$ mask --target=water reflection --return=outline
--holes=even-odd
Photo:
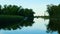
[[[20,21],[18,24],[20,24],[21,22],[22,26],[20,25],[19,26],[21,26],[22,29],[18,29],[18,28],[14,30],[10,30],[7,28],[8,29],[2,30],[2,28],[1,28],[0,32],[1,34],[48,34],[48,33],[46,33],[46,30],[47,30],[46,25],[48,24],[49,21],[49,19],[45,20],[41,18],[38,18],[38,19],[37,18],[33,18],[33,19],[25,20],[23,21],[23,19],[22,19],[22,22]],[[54,32],[53,34],[57,34],[57,32]],[[14,29],[11,27],[10,29]],[[35,23],[33,21],[35,21]],[[26,25],[28,26],[26,27]],[[27,23],[27,24],[24,23]],[[33,20],[33,19],[35,19]],[[30,20],[31,20],[31,21]],[[16,21],[15,21],[16,22]],[[16,24],[17,24],[17,23]],[[34,23],[34,24],[33,24]],[[32,25],[32,26],[31,26]],[[10,26],[9,26],[10,27]],[[14,27],[15,27],[15,26]],[[22,27],[23,27],[23,28]]]
[[[60,34],[60,19],[54,18],[50,18],[48,26],[47,25],[48,32],[58,31],[59,34]]]
[[[5,34],[49,34],[47,33],[46,33],[46,29],[47,31],[46,26],[48,23],[49,20],[45,20],[44,22],[44,19],[40,18],[36,19],[38,18],[34,18],[33,22],[34,20],[34,24],[31,25],[33,26],[30,26],[26,27],[24,25],[22,29],[10,30],[0,30],[0,33]],[[45,24],[46,24],[46,25],[45,25]]]
[[[13,18],[9,17],[11,18],[6,18],[2,17],[2,19],[0,16],[0,29],[8,30],[12,30],[10,29],[15,30],[19,28],[20,30],[23,26],[27,27],[28,26],[33,26],[31,25],[35,22],[33,20],[35,19],[32,17],[28,17],[28,19],[27,19],[24,17],[19,18],[21,17],[18,18],[12,17]]]

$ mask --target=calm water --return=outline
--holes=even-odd
[[[38,18],[36,18],[34,19],[35,23],[31,26],[21,28],[23,29],[11,30],[0,30],[0,34],[50,34],[52,33],[46,33],[47,29],[46,30],[47,27],[45,26],[49,23],[49,19],[45,20],[41,18],[36,19]],[[54,32],[51,34],[57,34],[57,32]]]

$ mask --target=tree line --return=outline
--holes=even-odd
[[[32,16],[34,13],[32,9],[25,8],[25,10],[22,6],[10,5],[4,5],[3,8],[0,4],[0,15],[15,15],[26,16]]]

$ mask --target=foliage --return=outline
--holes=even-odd
[[[52,18],[56,18],[60,17],[60,5],[56,6],[57,5],[48,5],[47,8],[48,6],[47,11],[48,12],[50,17]]]
[[[47,11],[49,14],[50,20],[48,26],[47,24],[47,28],[48,32],[57,31],[58,31],[59,34],[60,34],[60,26],[59,28],[60,24],[60,3],[59,5],[55,6],[57,5],[48,5]]]
[[[3,9],[1,5],[0,6],[0,15],[16,15],[27,16],[32,16],[32,14],[34,14],[33,10],[31,9],[25,8],[25,9],[20,6],[21,7],[14,5],[7,5],[9,6],[5,5],[4,5]]]

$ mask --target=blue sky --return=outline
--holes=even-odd
[[[44,15],[44,11],[46,11],[47,7],[46,5],[53,4],[57,5],[58,4],[60,3],[60,0],[0,0],[0,4],[3,5],[8,4],[6,5],[11,5],[9,4],[14,5],[22,6],[24,8],[29,8],[33,9],[33,10],[36,14],[34,15]]]

